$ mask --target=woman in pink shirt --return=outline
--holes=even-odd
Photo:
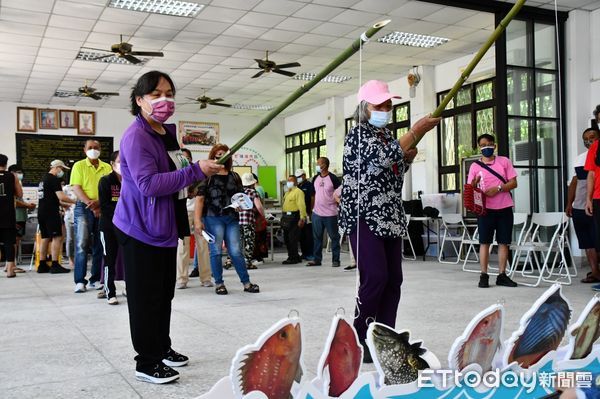
[[[495,231],[498,246],[499,268],[500,273],[496,280],[496,285],[511,287],[518,286],[505,273],[508,256],[509,246],[512,241],[513,217],[513,201],[510,191],[517,187],[516,172],[508,158],[494,155],[494,151],[496,147],[494,137],[489,134],[482,134],[476,139],[482,155],[481,160],[473,163],[469,170],[468,179],[474,187],[478,187],[486,194],[486,215],[478,216],[478,227],[480,248],[479,253],[481,269],[481,273],[478,287],[483,288],[489,288],[488,266],[490,245],[493,241]]]

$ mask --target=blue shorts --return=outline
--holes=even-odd
[[[575,231],[578,241],[579,245],[579,249],[588,249],[595,248],[595,237],[596,235],[593,217],[586,214],[585,210],[579,209],[573,209],[572,216]]]
[[[493,241],[495,231],[496,237],[496,242],[499,244],[505,244],[510,245],[512,241],[513,222],[514,218],[512,207],[500,209],[486,209],[486,215],[478,217],[478,224],[479,244],[491,244]]]

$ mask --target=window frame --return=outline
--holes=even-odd
[[[304,165],[303,152],[307,150],[312,150],[316,149],[317,154],[317,158],[326,155],[321,153],[321,147],[326,146],[327,136],[325,124],[317,127],[294,133],[285,136],[286,171],[288,176],[292,175],[295,171],[296,167],[290,165],[290,153],[291,154],[297,153],[300,160],[300,169]],[[293,139],[298,138],[299,145],[288,146],[289,141]],[[310,139],[306,142],[304,141],[306,133],[310,133]],[[305,170],[308,175],[312,172],[309,170]],[[312,161],[316,163],[316,158]],[[290,166],[293,168],[290,171]]]

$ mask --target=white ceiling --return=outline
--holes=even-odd
[[[423,49],[370,42],[363,49],[362,80],[374,78],[392,80],[404,75],[410,66],[441,63],[474,52],[493,30],[493,15],[418,1],[398,0],[207,0],[205,8],[193,19],[106,8],[107,0],[0,0],[0,90],[4,101],[59,105],[127,108],[130,88],[139,76],[148,71],[158,69],[171,75],[178,89],[177,98],[201,96],[205,87],[210,97],[222,97],[229,103],[276,105],[304,82],[271,73],[257,79],[249,79],[257,70],[233,70],[229,67],[255,67],[254,58],[264,58],[264,50],[269,50],[271,59],[279,63],[299,61],[303,67],[291,69],[296,72],[318,72],[374,22],[388,18],[392,20],[377,36],[396,30],[448,37],[452,41],[435,49]],[[119,33],[139,51],[163,51],[166,57],[152,59],[143,66],[122,65],[74,60],[81,46],[107,48],[119,41]],[[321,83],[291,106],[285,113],[323,102],[324,98],[356,92],[358,83],[359,57],[355,55],[333,72],[354,78],[342,84]],[[86,98],[53,98],[55,90],[76,90],[86,81],[100,91],[118,91],[121,96],[99,101]],[[578,0],[558,0],[562,9],[582,8],[591,9],[600,8],[600,1]],[[261,114],[265,111],[244,111],[210,106],[201,113]],[[546,8],[553,2],[528,0],[528,4]],[[177,109],[192,112],[198,110],[197,105],[187,105]]]

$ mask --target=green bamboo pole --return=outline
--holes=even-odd
[[[508,13],[502,20],[488,39],[463,71],[459,79],[455,83],[450,92],[446,94],[442,101],[432,114],[432,117],[440,117],[447,105],[456,95],[477,65],[492,45],[500,36],[522,7],[527,0],[517,0],[517,1]],[[415,148],[420,140],[420,139],[413,142],[410,147]]]
[[[256,126],[249,131],[237,142],[230,148],[229,152],[219,159],[219,164],[224,164],[230,157],[255,136],[275,118],[279,114],[300,97],[311,89],[330,73],[359,50],[362,43],[366,42],[377,32],[390,22],[390,20],[385,20],[377,23],[370,28],[357,39],[345,50],[339,55],[311,80],[297,89],[278,106],[267,114]]]

